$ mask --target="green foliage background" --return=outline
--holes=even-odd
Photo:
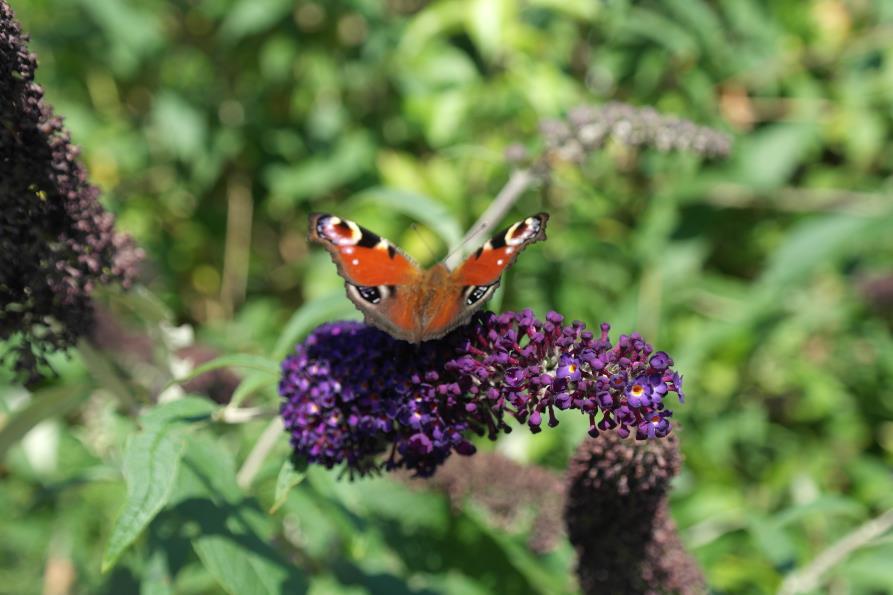
[[[770,592],[836,540],[893,505],[893,293],[876,280],[892,276],[893,4],[866,0],[490,0],[306,2],[302,0],[26,0],[12,3],[39,59],[38,81],[69,128],[107,205],[146,251],[145,284],[160,303],[141,290],[125,299],[110,291],[100,300],[132,314],[157,341],[156,364],[190,324],[199,340],[244,364],[244,405],[275,405],[275,363],[314,323],[354,314],[327,255],[304,242],[307,212],[326,209],[356,219],[430,264],[477,218],[511,173],[502,152],[513,142],[539,148],[537,122],[579,105],[621,100],[724,129],[736,136],[732,156],[722,163],[613,145],[578,167],[560,166],[549,185],[527,193],[513,214],[550,211],[549,241],[527,252],[507,278],[503,309],[554,310],[593,326],[607,319],[618,333],[636,330],[674,357],[686,380],[687,405],[675,408],[686,462],[671,500],[683,538],[717,592]],[[283,434],[249,487],[235,478],[268,421],[223,425],[207,401],[187,399],[184,411],[156,408],[139,425],[119,399],[140,399],[178,372],[112,366],[95,352],[57,358],[58,377],[30,394],[0,378],[3,459],[0,463],[0,593],[43,592],[50,571],[71,572],[76,593],[276,593],[309,587],[312,593],[458,593],[574,591],[570,546],[544,557],[526,551],[523,530],[498,529],[474,506],[454,516],[442,495],[410,490],[387,478],[351,483],[314,471],[269,515],[288,442]],[[844,592],[893,591],[893,544],[888,537],[872,541],[829,569],[820,586]],[[516,431],[500,446],[516,458],[560,469],[587,429],[583,419],[565,418],[559,427],[533,438]],[[145,518],[111,555],[125,495],[124,475],[148,472],[139,510],[161,512],[129,549]]]

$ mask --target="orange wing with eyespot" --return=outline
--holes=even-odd
[[[514,224],[496,235],[473,254],[454,272],[454,277],[459,284],[465,286],[486,286],[497,282],[504,271],[514,263],[519,253],[528,245],[546,239],[545,228],[549,217],[547,213],[538,213]]]
[[[412,283],[422,271],[418,268],[416,264],[387,240],[351,221],[327,214],[311,214],[309,224],[309,240],[322,244],[330,253],[341,275],[349,283],[359,286],[394,286]]]

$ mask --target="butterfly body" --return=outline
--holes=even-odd
[[[310,215],[309,239],[324,246],[330,253],[339,273],[346,281],[347,295],[364,314],[366,321],[400,339],[416,343],[440,337],[468,320],[492,295],[499,283],[502,272],[512,264],[520,251],[530,243],[545,239],[545,225],[549,215],[541,213],[522,220],[495,236],[453,271],[441,262],[424,270],[388,241],[351,221],[327,214]]]

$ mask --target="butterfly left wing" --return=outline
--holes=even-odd
[[[328,214],[311,214],[309,222],[308,240],[322,245],[328,250],[341,276],[346,280],[347,297],[365,314],[365,320],[398,338],[410,339],[416,335],[418,326],[417,314],[411,299],[413,291],[423,273],[413,261],[387,240],[351,221]]]
[[[439,292],[432,296],[431,312],[426,322],[424,340],[441,336],[450,330],[465,323],[491,296],[498,286],[503,272],[513,264],[522,250],[532,243],[546,239],[545,228],[549,217],[547,213],[539,213],[524,219],[495,235],[449,275],[448,292]]]
[[[340,275],[351,285],[370,287],[405,285],[413,282],[421,272],[416,264],[387,240],[349,220],[328,214],[315,213],[310,215],[308,235],[309,240],[323,245],[330,253]]]

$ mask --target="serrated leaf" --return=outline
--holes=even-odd
[[[227,525],[220,527],[221,531],[214,533],[206,533],[193,540],[193,547],[205,568],[227,593],[234,595],[278,595],[282,593],[306,593],[307,584],[294,568],[289,568],[283,561],[273,557],[270,546],[261,542],[257,537],[236,533]]]
[[[177,503],[171,510],[191,522],[199,523],[199,531],[192,541],[193,548],[206,570],[220,585],[225,592],[237,595],[261,595],[287,593],[304,593],[307,588],[305,579],[297,568],[283,559],[270,542],[273,530],[272,519],[258,509],[255,502],[244,497],[236,482],[236,472],[233,459],[221,443],[203,434],[191,440],[182,464],[177,496],[172,500]]]
[[[214,411],[218,409],[218,405],[206,397],[192,396],[187,395],[179,399],[162,404],[149,410],[140,417],[139,421],[143,428],[178,422],[191,422],[209,419]]]
[[[145,528],[165,505],[172,491],[183,451],[184,440],[166,424],[152,424],[143,431],[131,437],[127,444],[124,455],[123,470],[127,486],[127,498],[123,509],[114,526],[103,556],[101,572],[105,572],[114,566],[120,556],[139,536]]]
[[[306,476],[307,464],[305,460],[298,468],[290,459],[284,462],[280,470],[277,480],[275,490],[274,503],[270,509],[271,514],[275,513],[285,502],[291,489],[302,483]]]

